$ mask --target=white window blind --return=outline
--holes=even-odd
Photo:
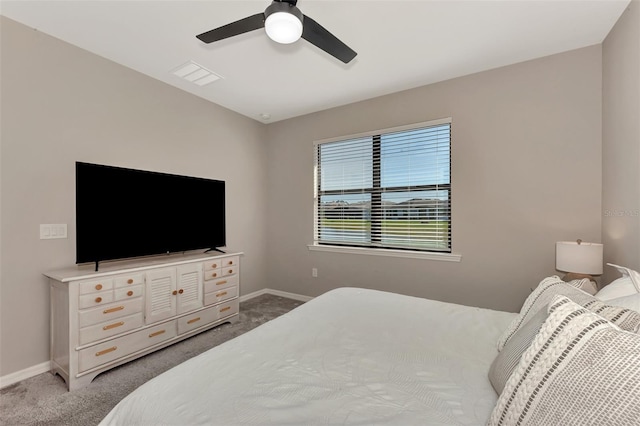
[[[451,252],[451,120],[447,119],[343,140],[317,143],[316,154],[315,229],[315,244],[342,245],[444,252]]]

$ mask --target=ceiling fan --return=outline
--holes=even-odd
[[[210,43],[259,29],[264,27],[268,36],[277,43],[288,44],[295,42],[301,37],[331,55],[347,64],[358,54],[314,20],[303,14],[296,6],[298,0],[275,0],[265,9],[264,13],[259,13],[195,36],[205,43]]]

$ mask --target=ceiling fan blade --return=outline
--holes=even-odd
[[[238,35],[258,29],[263,28],[265,19],[264,17],[264,13],[259,13],[248,17],[217,28],[198,35],[195,37],[206,43],[210,43]]]
[[[314,20],[305,15],[304,14],[303,25],[303,29],[302,38],[345,63],[348,63],[358,54],[350,48]]]

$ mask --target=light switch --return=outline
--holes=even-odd
[[[49,239],[50,237],[50,227],[47,225],[41,224],[40,227],[40,239]]]
[[[67,238],[67,224],[40,224],[40,239],[56,239]]]

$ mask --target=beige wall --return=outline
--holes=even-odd
[[[280,290],[314,296],[340,286],[359,286],[471,305],[516,311],[528,293],[544,276],[555,273],[555,241],[567,239],[599,242],[601,237],[601,49],[598,45],[398,93],[273,124],[268,127],[269,150],[268,259],[269,285]],[[307,245],[312,241],[313,195],[313,141],[317,140],[435,119],[452,116],[452,212],[453,252],[463,255],[460,263],[341,254],[308,251]],[[311,278],[311,267],[318,267],[318,278]]]
[[[75,258],[73,163],[77,160],[209,177],[227,180],[227,209],[229,246],[247,252],[243,266],[243,295],[266,287],[314,296],[339,286],[360,286],[491,308],[516,310],[540,277],[554,273],[554,242],[563,239],[606,240],[613,229],[601,212],[619,200],[638,199],[639,190],[630,183],[614,201],[608,201],[608,188],[619,188],[618,165],[637,172],[640,161],[637,127],[616,138],[621,145],[610,145],[608,132],[618,132],[612,106],[623,110],[637,108],[638,98],[625,96],[627,85],[634,87],[633,75],[614,64],[629,56],[639,61],[633,46],[638,34],[637,2],[633,1],[630,13],[625,14],[603,46],[592,47],[493,70],[265,126],[1,17],[1,166],[0,231],[2,235],[0,271],[0,376],[48,361],[48,291],[42,271],[72,264]],[[451,116],[453,120],[453,249],[463,257],[459,263],[312,252],[306,248],[312,239],[313,141]],[[68,223],[68,240],[38,240],[39,223]],[[638,260],[640,226],[625,232],[624,241]],[[608,259],[633,264],[607,247]],[[602,81],[605,87],[604,130],[602,126]],[[625,75],[626,83],[618,84],[614,71]],[[318,268],[319,278],[311,278],[311,267]]]
[[[6,375],[49,360],[49,291],[42,271],[75,263],[75,189],[74,164],[76,160],[226,180],[228,248],[246,251],[242,272],[242,294],[265,288],[266,264],[265,244],[266,224],[263,209],[266,202],[266,178],[265,127],[261,124],[2,17],[1,24],[2,55],[1,74],[2,106],[1,139],[1,228],[2,232],[1,293],[0,375]],[[39,240],[40,223],[67,223],[69,239]],[[204,200],[192,200],[194,208],[204,205]]]
[[[604,244],[605,262],[611,262],[640,270],[640,1],[633,0],[603,43],[603,193],[602,197],[603,217],[602,239]],[[611,268],[606,267],[604,281],[608,282],[620,276]]]

